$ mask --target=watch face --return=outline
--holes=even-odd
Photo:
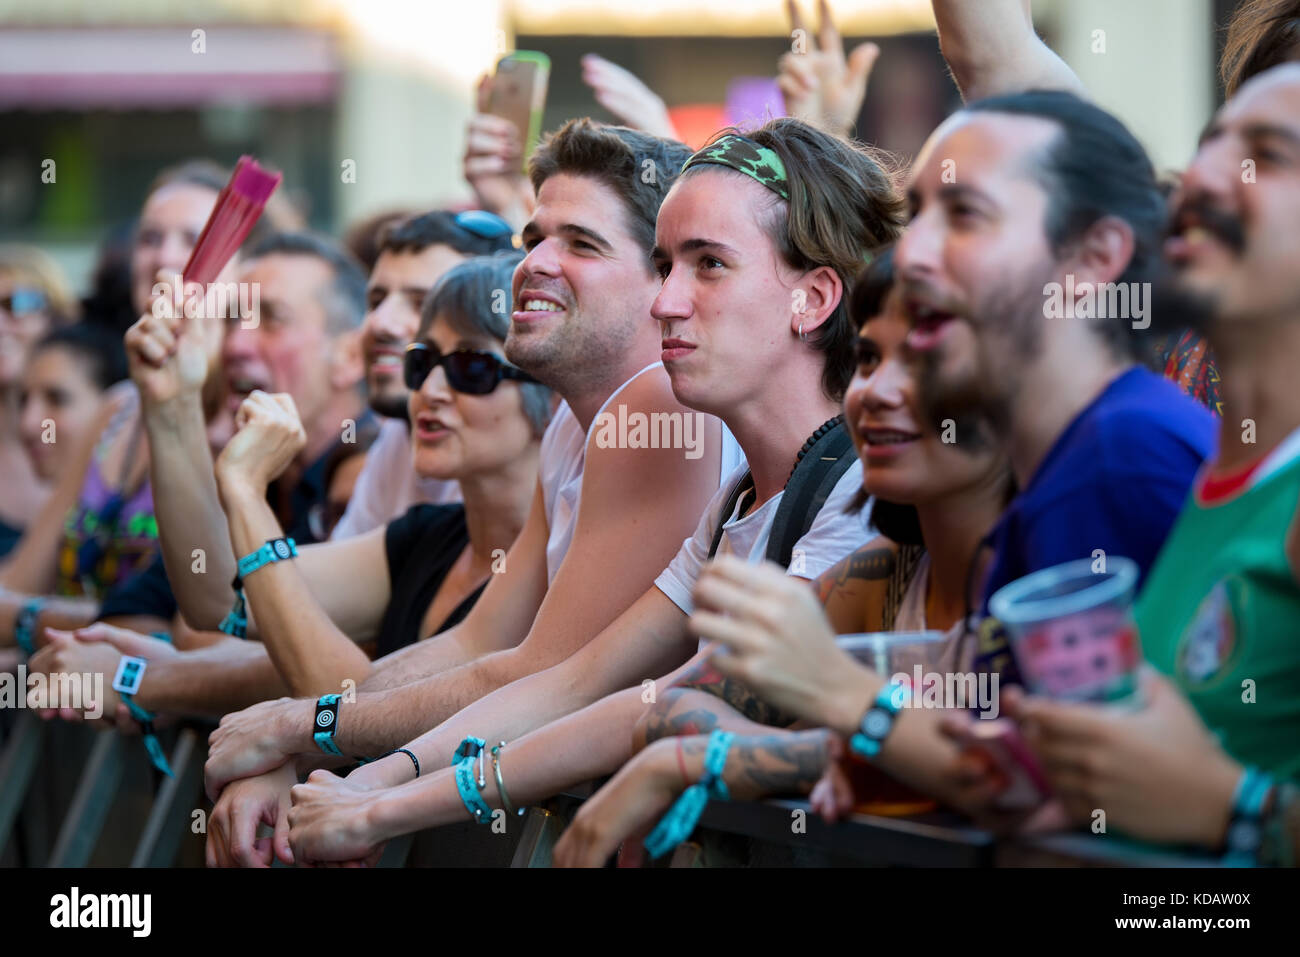
[[[1235,823],[1230,830],[1227,841],[1228,845],[1235,851],[1253,852],[1260,843],[1260,828],[1254,823],[1242,820]]]
[[[891,725],[890,716],[882,709],[873,707],[865,716],[862,725],[862,730],[868,737],[879,740],[886,735]]]

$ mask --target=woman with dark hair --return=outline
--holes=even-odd
[[[425,299],[419,330],[405,357],[414,468],[420,476],[460,482],[464,504],[416,505],[384,527],[354,538],[302,547],[296,561],[274,563],[248,576],[243,585],[263,642],[289,692],[296,696],[337,691],[345,680],[360,681],[369,671],[369,658],[358,645],[373,642],[378,655],[385,655],[455,625],[468,613],[522,528],[533,498],[541,438],[551,414],[550,390],[504,360],[502,352],[509,319],[491,309],[494,289],[509,288],[517,253],[472,258],[447,272]],[[236,554],[246,555],[284,534],[266,499],[266,487],[295,456],[306,436],[290,398],[257,391],[244,401],[236,420],[239,430],[214,464]]]

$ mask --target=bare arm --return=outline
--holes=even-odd
[[[679,449],[601,449],[593,439],[587,450],[579,515],[570,548],[550,587],[546,587],[545,561],[546,529],[540,487],[527,525],[507,559],[507,572],[495,578],[467,619],[450,634],[437,638],[443,647],[398,652],[404,660],[378,666],[376,678],[367,688],[392,687],[412,681],[423,660],[446,659],[447,646],[467,650],[473,658],[499,648],[508,652],[483,658],[470,680],[461,675],[453,687],[466,693],[451,701],[440,691],[437,699],[454,706],[443,718],[486,692],[562,661],[593,638],[643,595],[693,530],[718,485],[721,433],[717,420],[706,418],[702,457],[691,460]],[[677,404],[663,379],[652,372],[628,387],[618,398],[634,410],[692,413]],[[521,577],[526,587],[514,587]]]
[[[288,689],[261,643],[222,636],[225,640],[150,663],[136,701],[147,710],[164,713],[217,717],[284,694]]]
[[[447,631],[397,651],[374,662],[369,677],[360,687],[370,691],[382,691],[414,682],[468,663],[485,654],[514,646],[528,633],[547,590],[546,549],[548,531],[540,484],[536,490],[528,519],[506,556],[504,572],[493,575],[483,593],[464,620]]]
[[[1065,62],[1039,39],[1033,29],[1030,0],[933,0],[941,50],[964,99],[969,101],[1032,89],[1061,89],[1086,97],[1087,93],[1080,80]]]
[[[291,695],[317,695],[338,690],[344,680],[360,681],[369,673],[369,659],[353,641],[372,637],[389,599],[390,589],[383,528],[358,538],[320,545],[298,561],[275,562],[260,569],[243,581],[249,606],[256,610],[264,646]],[[239,555],[254,552],[265,542],[284,535],[261,490],[223,482],[222,491],[229,513],[230,538]],[[345,620],[337,624],[313,594],[332,594],[329,602]],[[340,625],[353,627],[351,638]]]

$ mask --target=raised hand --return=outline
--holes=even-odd
[[[792,33],[796,32],[796,48],[780,57],[777,83],[784,96],[788,112],[793,116],[823,128],[837,135],[846,135],[853,129],[864,99],[868,80],[880,52],[878,45],[868,42],[858,46],[846,58],[843,41],[832,19],[827,0],[819,0],[820,27],[815,39],[805,25],[796,0],[786,0]]]
[[[161,404],[185,397],[197,401],[208,372],[210,357],[214,355],[223,331],[222,319],[206,316],[201,296],[189,297],[179,306],[171,295],[164,293],[155,302],[153,308],[127,330],[124,341],[131,376],[145,402]],[[181,276],[160,271],[156,280],[170,291],[179,287]]]
[[[509,120],[487,113],[491,91],[492,77],[485,75],[480,81],[477,91],[477,112],[468,123],[463,168],[464,178],[473,190],[480,208],[500,215],[518,230],[527,220],[535,203],[531,185],[522,173],[522,142],[520,133]]]
[[[258,493],[264,493],[267,487],[294,459],[306,444],[306,434],[291,396],[283,393],[272,395],[255,389],[240,406],[235,419],[236,433],[225,446],[215,465],[216,475],[223,491],[228,491],[236,484]]]
[[[630,71],[595,54],[582,56],[583,81],[592,89],[597,101],[625,125],[661,137],[674,140],[679,138],[670,118],[664,101]]]

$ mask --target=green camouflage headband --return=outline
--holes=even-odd
[[[692,155],[683,166],[683,172],[693,166],[710,164],[726,166],[749,176],[784,199],[789,202],[788,181],[784,165],[776,152],[745,137],[729,133]]]

